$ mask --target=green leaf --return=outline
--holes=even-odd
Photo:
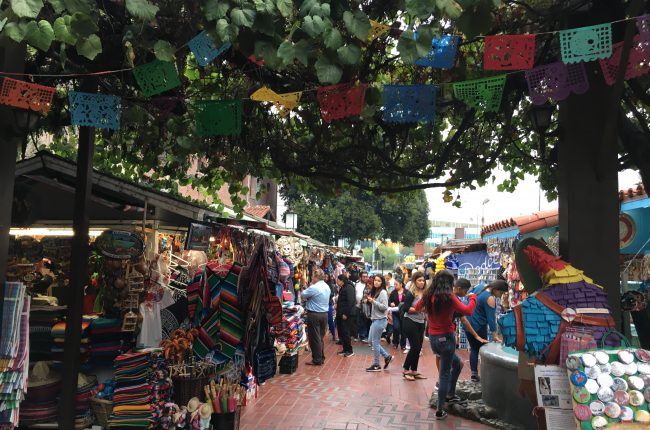
[[[311,14],[311,10],[316,6],[320,7],[319,1],[317,0],[306,0],[301,4],[300,9],[300,16],[303,17]]]
[[[285,18],[291,17],[293,13],[293,1],[291,0],[276,0],[276,6],[282,16]]]
[[[353,65],[358,63],[361,57],[361,50],[359,46],[355,45],[346,45],[337,49],[337,53],[341,63],[349,65]]]
[[[96,23],[90,16],[83,13],[75,13],[72,17],[70,21],[70,27],[74,35],[79,38],[84,38],[92,34],[95,34],[99,29]]]
[[[456,21],[457,26],[465,35],[469,39],[487,33],[492,28],[493,22],[492,7],[491,0],[482,0],[472,7],[466,9]]]
[[[279,68],[283,63],[277,54],[278,48],[268,41],[263,41],[259,40],[255,42],[255,46],[254,51],[256,56],[262,58],[267,66],[273,69]]]
[[[175,61],[175,48],[168,42],[164,40],[158,40],[154,45],[154,53],[157,59],[162,61],[173,62]]]
[[[256,32],[264,34],[272,37],[276,35],[277,30],[275,24],[274,26],[274,21],[273,16],[266,14],[258,13],[256,16],[254,25],[253,27]]]
[[[436,0],[406,0],[405,5],[406,11],[411,15],[423,19],[428,17],[432,15],[435,11],[436,4]]]
[[[6,16],[4,19],[0,20],[0,31],[2,31],[6,23],[8,22],[8,18]]]
[[[36,18],[44,5],[42,0],[12,0],[10,3],[11,9],[15,15],[21,18]]]
[[[311,51],[311,45],[309,41],[305,40],[301,40],[294,45],[295,51],[295,58],[305,66],[308,66],[309,62],[309,55]]]
[[[370,27],[370,23],[368,18],[366,14],[359,10],[355,10],[353,13],[349,11],[344,11],[343,18],[346,29],[352,34],[359,39],[363,41],[367,40]]]
[[[461,6],[454,0],[437,0],[436,3],[438,9],[442,11],[445,15],[452,19],[456,19],[462,14],[463,10]]]
[[[36,21],[32,21],[28,24],[27,31],[25,35],[25,39],[30,45],[46,52],[49,49],[54,38],[54,32],[50,23],[44,19],[36,23]]]
[[[313,38],[321,34],[325,29],[326,25],[323,20],[320,16],[306,16],[303,21],[302,28],[307,34]]]
[[[71,22],[72,18],[70,15],[66,15],[57,18],[53,24],[53,28],[55,39],[69,45],[75,45],[78,39],[73,33],[71,29]]]
[[[325,47],[332,50],[336,50],[343,45],[343,39],[340,31],[333,27],[324,33],[324,39]]]
[[[404,64],[413,64],[421,57],[418,53],[416,42],[412,31],[404,31],[399,38],[397,47],[400,54],[400,58]]]
[[[230,15],[233,24],[238,25],[236,26],[252,27],[255,18],[255,14],[256,14],[254,10],[248,9],[235,8],[231,10]]]
[[[93,34],[93,35],[88,36],[88,38],[77,43],[76,48],[78,54],[89,59],[89,60],[93,60],[98,54],[102,53],[102,48],[101,41],[98,36]]]
[[[204,4],[204,9],[205,15],[207,20],[211,21],[226,17],[227,13],[230,8],[230,4],[226,1],[220,0],[209,0]]]
[[[65,3],[63,0],[49,0],[48,2],[52,7],[54,9],[55,13],[59,14],[63,12],[66,8]]]
[[[273,14],[275,11],[275,5],[273,1],[274,0],[254,0],[255,7],[256,11],[262,13]]]
[[[143,20],[153,20],[155,16],[159,10],[159,7],[152,4],[147,0],[126,0],[126,7],[128,12],[134,17],[139,18]]]
[[[239,33],[239,27],[233,24],[229,24],[227,20],[222,18],[217,21],[216,26],[216,31],[219,38],[221,42],[234,41],[237,37]]]
[[[90,0],[63,0],[66,9],[72,14],[79,12],[84,13],[89,15],[96,10],[95,6],[94,1]],[[50,4],[52,1],[50,0]]]
[[[335,84],[339,82],[342,76],[343,71],[338,65],[334,64],[325,56],[320,56],[315,64],[317,75],[320,82],[323,83]]]
[[[27,28],[28,26],[26,22],[10,22],[4,27],[3,33],[12,40],[18,43],[23,41],[27,32]]]

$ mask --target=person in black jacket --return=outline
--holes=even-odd
[[[394,288],[389,297],[389,307],[393,308],[398,307],[402,304],[406,295],[411,293],[404,289],[403,278],[400,274],[396,274],[394,280]],[[399,311],[392,311],[392,336],[393,340],[392,343],[395,348],[401,347],[403,351],[406,346],[406,337],[402,333],[402,323],[399,312]]]
[[[336,315],[337,321],[336,323],[339,328],[339,336],[343,350],[337,353],[347,358],[354,355],[351,343],[350,330],[353,319],[357,317],[356,297],[355,286],[348,279],[345,275],[339,275],[336,282],[339,289],[338,300],[336,306]]]

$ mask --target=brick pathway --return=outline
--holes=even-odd
[[[372,353],[369,347],[359,342],[353,343],[356,355],[346,359],[335,354],[340,348],[327,338],[325,352],[326,361],[324,366],[317,367],[304,365],[311,358],[309,352],[301,355],[297,372],[292,375],[277,375],[260,387],[259,397],[243,409],[240,430],[315,430],[344,429],[367,430],[418,430],[422,429],[445,430],[449,429],[468,430],[490,429],[482,424],[450,416],[445,421],[435,421],[434,411],[428,407],[428,401],[437,379],[434,358],[427,342],[418,369],[430,378],[413,382],[402,380],[401,369],[405,355],[400,350],[390,349],[396,357],[388,370],[376,373],[367,373],[364,369],[372,364]],[[467,361],[461,379],[470,377]],[[461,355],[466,362],[468,354],[461,350]]]

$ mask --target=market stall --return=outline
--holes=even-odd
[[[212,210],[97,172],[93,176],[92,214],[89,271],[92,275],[83,291],[83,320],[78,328],[81,341],[75,345],[66,340],[68,327],[71,232],[66,205],[74,191],[74,164],[46,153],[17,164],[17,197],[23,212],[17,213],[8,276],[11,281],[0,292],[0,308],[8,323],[2,326],[0,382],[11,382],[11,388],[2,392],[2,400],[8,407],[0,411],[0,428],[29,427],[54,428],[62,406],[56,400],[61,389],[63,364],[71,353],[82,361],[75,408],[75,428],[87,428],[92,422],[108,428],[185,428],[196,424],[206,429],[216,422],[236,428],[238,409],[252,399],[260,383],[276,374],[278,362],[282,373],[296,372],[305,332],[298,292],[307,286],[314,267],[336,270],[335,250],[298,233],[279,230],[252,216],[232,220]]]

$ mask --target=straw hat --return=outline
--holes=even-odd
[[[199,413],[201,418],[206,419],[211,418],[212,412],[213,414],[213,409],[210,403],[205,403],[201,405],[199,409]]]
[[[188,402],[187,407],[188,412],[193,413],[199,408],[201,404],[200,400],[196,397],[192,397]]]
[[[56,383],[61,381],[61,377],[58,373],[53,371],[50,367],[49,362],[44,361],[40,361],[35,364],[32,369],[29,373],[28,382],[28,388],[34,388]]]
[[[86,375],[82,373],[78,373],[78,378],[77,389],[80,391],[88,390],[97,384],[97,380],[96,376],[92,375]]]

